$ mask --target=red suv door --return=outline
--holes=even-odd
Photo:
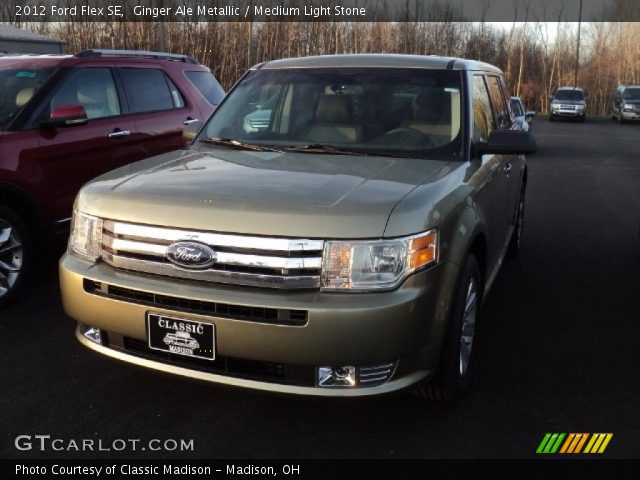
[[[52,109],[65,105],[83,105],[87,114],[88,122],[83,125],[59,127],[40,127],[36,130],[40,147],[32,152],[34,162],[39,164],[36,169],[47,181],[40,184],[49,191],[42,197],[50,199],[46,211],[50,215],[49,222],[69,218],[76,193],[82,185],[93,178],[112,169],[116,166],[142,157],[137,154],[132,133],[135,126],[132,119],[123,115],[122,94],[118,89],[113,74],[113,64],[101,62],[82,64],[74,67],[52,92],[46,101],[39,118],[48,118]]]
[[[123,63],[118,64],[118,72],[124,86],[132,119],[135,123],[136,138],[139,148],[143,150],[144,157],[161,154],[184,147],[183,130],[186,126],[202,121],[197,105],[189,100],[167,73],[156,65],[139,63]]]

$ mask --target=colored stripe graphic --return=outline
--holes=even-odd
[[[581,433],[581,438],[576,447],[574,451],[574,453],[581,453],[581,451],[589,435],[588,433],[583,433],[582,435]]]
[[[536,453],[540,454],[543,453],[544,448],[546,445],[551,436],[551,434],[550,433],[546,433],[538,447],[536,451]]]
[[[585,449],[584,453],[596,454],[600,454],[604,452],[612,438],[613,434],[611,433],[594,433],[591,438]]]
[[[541,454],[552,454],[556,453],[562,441],[566,435],[565,433],[547,433],[537,448],[536,453]]]
[[[603,454],[614,435],[611,433],[571,433],[567,434],[563,433],[546,433],[537,448],[536,454],[553,454],[557,453],[564,454],[578,454],[582,453],[589,454]]]

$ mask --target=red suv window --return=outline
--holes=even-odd
[[[183,98],[177,88],[162,70],[145,68],[124,68],[120,70],[129,94],[129,99],[131,106],[131,113],[141,113],[175,109],[184,107],[185,103]]]
[[[224,96],[224,91],[213,75],[209,72],[203,71],[185,71],[185,74],[188,79],[211,105],[218,105]]]
[[[68,105],[83,105],[88,119],[106,118],[120,115],[121,111],[119,98],[110,68],[77,68],[71,73],[51,99],[49,106],[49,110]]]

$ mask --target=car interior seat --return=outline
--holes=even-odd
[[[23,88],[23,89],[19,90],[15,98],[15,103],[17,107],[22,107],[33,97],[35,90],[33,87]]]
[[[107,90],[107,85],[101,82],[89,82],[78,85],[77,94],[77,102],[84,106],[87,114],[87,118],[101,118],[108,117],[118,114],[111,106],[109,100]]]
[[[361,125],[354,123],[350,121],[348,103],[348,97],[341,95],[324,95],[318,102],[314,121],[306,136],[307,140],[311,142],[325,144],[351,142],[358,142],[361,138]]]
[[[452,116],[452,94],[442,89],[438,89],[418,95],[414,100],[413,105],[414,113],[413,118],[404,122],[402,127],[415,129],[427,135],[447,136],[450,140],[456,135],[459,128],[459,117],[457,121],[458,127],[454,129],[454,123]]]

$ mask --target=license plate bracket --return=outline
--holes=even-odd
[[[215,326],[212,324],[149,312],[146,316],[147,335],[149,348],[155,350],[187,357],[209,360],[214,361],[216,356],[215,347]]]

